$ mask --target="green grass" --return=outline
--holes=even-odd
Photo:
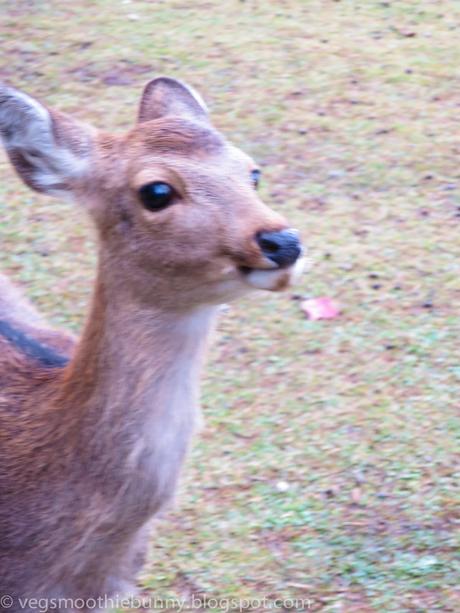
[[[141,86],[154,74],[165,73],[188,80],[209,100],[217,126],[261,162],[264,169],[262,196],[300,228],[314,264],[294,292],[306,296],[330,295],[342,304],[343,316],[331,322],[307,322],[292,295],[257,295],[232,306],[223,316],[204,377],[203,399],[206,427],[197,439],[175,508],[156,525],[148,564],[141,578],[146,595],[183,598],[194,592],[217,598],[310,598],[315,611],[458,611],[460,598],[459,477],[460,444],[459,389],[460,213],[458,43],[460,8],[456,1],[327,1],[323,0],[155,2],[69,1],[1,2],[3,79],[106,129],[124,129],[133,120]],[[88,299],[95,260],[93,237],[83,214],[69,205],[36,196],[22,187],[2,157],[0,171],[0,267],[19,281],[54,322],[79,329]]]

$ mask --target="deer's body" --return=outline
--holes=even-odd
[[[5,593],[25,597],[96,597],[101,594],[124,593],[140,565],[146,543],[145,524],[172,496],[184,455],[197,420],[197,370],[216,307],[203,307],[190,314],[158,318],[151,310],[133,312],[114,303],[106,311],[93,314],[84,333],[88,340],[72,350],[69,339],[14,319],[10,329],[27,331],[18,346],[0,334],[0,431],[1,445],[0,468],[0,550],[7,560],[1,559],[1,586]],[[42,363],[38,352],[31,357],[24,342],[26,335],[32,346],[42,345],[44,359]],[[73,354],[75,358],[63,366],[62,358]],[[94,308],[100,308],[103,298],[99,296]]]
[[[198,415],[198,374],[206,343],[219,303],[243,294],[249,286],[277,289],[286,285],[300,250],[292,234],[287,233],[288,249],[268,247],[258,236],[283,235],[284,221],[260,203],[241,174],[248,165],[248,159],[225,143],[211,127],[201,101],[183,85],[168,79],[159,79],[148,85],[141,103],[139,126],[124,138],[101,135],[43,107],[32,99],[6,87],[0,95],[0,128],[10,158],[23,179],[36,190],[54,193],[70,193],[85,205],[95,221],[100,240],[99,269],[89,316],[80,340],[49,329],[38,313],[21,297],[6,278],[0,276],[0,591],[14,598],[10,613],[28,610],[24,598],[96,598],[125,592],[131,585],[142,560],[148,522],[172,497]],[[165,203],[163,190],[173,189],[175,199]]]

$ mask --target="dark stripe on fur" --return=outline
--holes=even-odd
[[[22,331],[15,327],[5,320],[0,320],[0,335],[7,339],[13,345],[23,353],[30,358],[38,361],[43,365],[49,367],[64,367],[68,362],[68,358],[57,353],[52,349],[42,344],[38,341],[28,336]]]

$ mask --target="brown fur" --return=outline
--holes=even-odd
[[[84,205],[96,224],[100,240],[99,270],[91,309],[81,338],[77,344],[71,336],[49,330],[37,312],[21,298],[4,277],[0,277],[0,318],[19,328],[27,337],[70,358],[67,367],[45,366],[0,334],[0,590],[14,597],[11,613],[30,609],[19,605],[19,598],[95,598],[128,590],[141,563],[149,520],[171,499],[197,418],[198,372],[218,303],[240,296],[251,288],[238,267],[270,268],[255,240],[257,232],[285,228],[284,220],[265,206],[254,192],[249,175],[254,163],[213,129],[201,104],[185,86],[169,79],[159,79],[148,84],[141,103],[140,122],[125,136],[113,137],[77,123],[73,119],[45,108],[14,90],[0,88],[0,129],[13,166],[30,186],[44,192],[69,195]],[[140,204],[136,191],[147,182],[168,181],[180,195],[177,202],[161,212],[150,212]],[[278,290],[290,281],[289,269],[278,273],[269,289]]]

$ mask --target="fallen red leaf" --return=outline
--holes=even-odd
[[[334,303],[331,298],[324,297],[305,300],[301,304],[301,308],[310,320],[330,319],[336,318],[340,313],[340,309]]]

